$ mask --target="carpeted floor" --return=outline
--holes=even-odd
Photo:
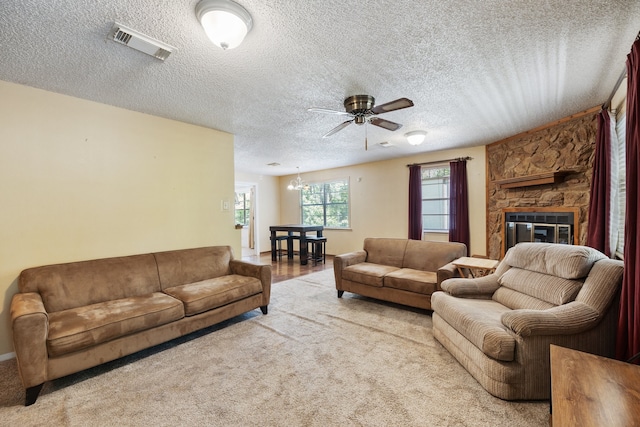
[[[489,395],[431,335],[431,316],[426,312],[383,303],[346,293],[342,299],[337,299],[332,269],[273,285],[269,314],[265,316],[256,310],[212,328],[102,366],[46,384],[36,404],[29,407],[23,407],[24,392],[19,381],[14,360],[0,363],[0,421],[1,425],[110,426],[361,426],[548,426],[549,404],[544,402],[506,402]]]

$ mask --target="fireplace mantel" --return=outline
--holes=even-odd
[[[533,175],[503,179],[494,181],[494,183],[504,189],[524,187],[548,184],[555,184],[563,181],[565,176],[571,173],[574,173],[574,171],[565,170],[561,171],[550,172]]]

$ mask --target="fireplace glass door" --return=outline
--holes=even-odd
[[[569,212],[506,212],[505,217],[505,251],[521,242],[537,242],[567,244],[573,244],[574,234],[574,220],[573,213]]]
[[[556,235],[557,229],[556,225],[542,224],[533,224],[533,228],[534,242],[551,243],[556,243]]]
[[[557,225],[557,243],[564,244],[571,244],[572,242],[573,237],[571,234],[571,226],[569,225]]]
[[[548,243],[571,244],[573,243],[572,227],[569,225],[539,224],[531,223],[506,222],[506,247],[507,249],[521,242],[541,242]]]

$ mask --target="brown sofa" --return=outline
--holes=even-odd
[[[19,371],[26,393],[26,405],[34,404],[44,382],[86,369],[170,340],[228,319],[259,307],[265,315],[270,298],[271,266],[253,264],[233,259],[232,249],[226,245],[93,260],[37,267],[24,270],[19,277],[19,293],[13,296],[11,307],[13,338]]]
[[[457,269],[450,262],[467,255],[467,246],[461,243],[438,242],[391,238],[365,238],[363,250],[340,255],[334,257],[334,272],[338,298],[346,291],[373,298],[424,309],[431,309],[431,294],[440,288],[440,283],[446,279],[459,276]]]
[[[443,292],[435,292],[432,297],[434,336],[469,372],[492,395],[508,400],[537,400],[550,398],[550,343],[608,357],[614,355],[619,299],[623,269],[623,262],[609,259],[601,253],[589,247],[539,243],[520,243],[509,250],[493,275],[475,279],[450,279],[442,283]]]

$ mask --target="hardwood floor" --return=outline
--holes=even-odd
[[[300,265],[299,257],[295,254],[293,259],[289,259],[284,256],[281,261],[271,261],[271,252],[264,252],[257,256],[247,256],[242,258],[243,260],[262,264],[270,264],[272,267],[272,283],[275,283],[287,280],[303,275],[332,268],[333,266],[333,256],[327,255],[325,263],[318,263],[315,267],[310,260],[307,265]]]

